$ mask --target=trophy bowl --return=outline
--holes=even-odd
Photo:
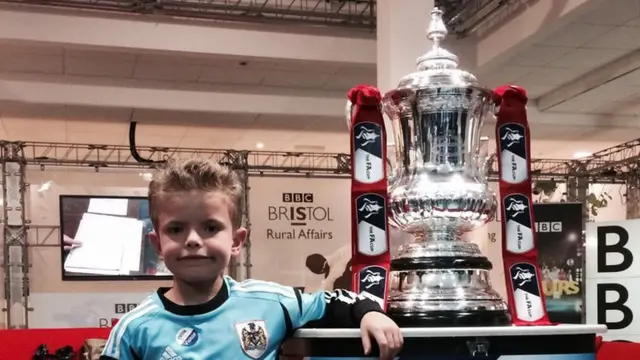
[[[493,264],[480,252],[478,245],[463,240],[464,233],[478,229],[494,217],[497,204],[496,197],[488,185],[486,157],[481,154],[481,130],[485,118],[493,115],[494,106],[491,92],[477,85],[477,79],[471,74],[458,68],[458,57],[439,46],[447,34],[440,9],[432,10],[428,36],[433,42],[433,49],[417,60],[417,71],[403,78],[396,89],[390,91],[383,97],[383,110],[391,121],[395,138],[396,163],[389,177],[389,215],[391,224],[412,235],[413,240],[401,246],[392,261],[388,302],[388,314],[402,326],[494,326],[510,324],[510,317],[506,305],[498,293],[491,288],[489,274]]]

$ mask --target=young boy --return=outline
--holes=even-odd
[[[179,360],[183,359],[222,360],[257,359],[276,360],[280,346],[287,336],[310,321],[322,321],[325,325],[341,327],[360,324],[364,351],[370,353],[372,337],[377,342],[381,351],[381,359],[392,359],[398,353],[403,341],[401,332],[395,323],[383,314],[377,303],[344,290],[312,294],[304,294],[294,288],[257,280],[237,282],[223,274],[231,259],[239,255],[248,231],[241,226],[242,215],[240,209],[243,190],[236,173],[211,161],[188,160],[183,162],[169,162],[155,177],[149,186],[150,215],[155,229],[150,239],[174,277],[173,287],[160,289],[123,317],[113,329],[100,360]]]

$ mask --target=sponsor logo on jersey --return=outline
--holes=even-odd
[[[258,359],[266,352],[268,345],[268,335],[266,327],[266,322],[263,320],[253,320],[245,322],[236,323],[235,328],[240,341],[243,352],[248,356],[254,359]]]
[[[178,355],[176,351],[172,348],[170,347],[166,347],[160,359],[161,360],[182,360],[182,357]]]
[[[386,235],[387,229],[387,218],[386,199],[381,195],[373,193],[368,193],[360,196],[356,199],[357,221],[357,229],[358,253],[368,256],[375,256],[383,254],[387,251],[387,239]]]
[[[179,345],[184,346],[191,346],[195,344],[198,340],[199,336],[195,329],[191,328],[181,328],[176,335],[176,341]]]
[[[517,184],[521,183],[529,178],[528,159],[526,144],[526,131],[525,127],[519,124],[510,123],[500,126],[499,131],[500,156],[501,172],[502,180],[510,184]]]
[[[514,297],[516,308],[516,312],[519,319],[533,322],[541,319],[544,315],[544,311],[541,296],[542,293],[538,283],[535,266],[529,263],[523,262],[514,264],[510,267],[510,271],[512,286],[514,290]]]

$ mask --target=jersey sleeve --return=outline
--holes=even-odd
[[[112,329],[99,360],[140,360],[143,358],[137,354],[135,348],[135,341],[130,329],[123,325],[122,327],[120,323]]]
[[[292,296],[286,296],[282,297],[282,304],[288,316],[293,329],[299,328],[313,322],[314,326],[327,327],[357,327],[365,314],[372,311],[383,312],[377,302],[349,291],[340,289],[326,292],[321,291],[311,294],[304,294],[298,289],[292,287]]]

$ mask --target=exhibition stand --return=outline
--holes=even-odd
[[[594,360],[596,356],[596,335],[607,331],[604,325],[559,325],[557,326],[524,326],[520,327],[510,326],[501,327],[451,328],[403,328],[404,342],[401,359],[424,360],[432,359],[445,360],[456,360],[480,357],[485,359],[518,360],[540,359],[555,360]],[[283,355],[312,357],[316,360],[341,359],[363,359],[362,354],[361,335],[359,329],[301,329],[296,332],[295,337],[284,346]],[[636,360],[638,355],[633,355]]]
[[[434,359],[445,360],[464,359],[478,357],[493,359],[509,360],[511,355],[520,360],[536,359],[569,360],[596,359],[597,352],[597,360],[640,360],[640,343],[604,342],[596,335],[605,332],[606,328],[600,325],[559,325],[557,326],[470,328],[424,328],[404,329],[405,344],[401,358],[412,359]],[[0,360],[30,360],[36,348],[43,343],[53,350],[69,345],[78,350],[88,338],[107,338],[111,328],[77,328],[73,329],[48,329],[0,330]],[[312,356],[316,359],[362,359],[362,349],[359,329],[304,329],[297,331],[293,339],[287,342],[283,348],[283,355],[290,359]]]

